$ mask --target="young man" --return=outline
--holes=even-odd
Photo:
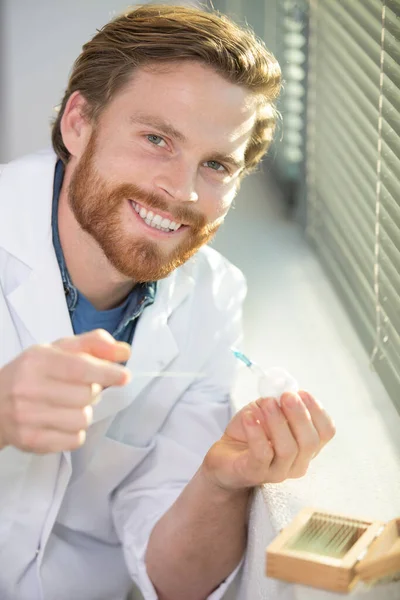
[[[241,179],[256,166],[271,141],[274,125],[274,102],[281,86],[278,63],[253,36],[224,18],[188,7],[142,6],[108,24],[88,43],[75,63],[53,132],[53,151],[26,157],[4,166],[0,179],[0,568],[0,597],[4,600],[123,600],[134,580],[147,600],[196,600],[221,598],[241,559],[245,546],[248,503],[254,486],[304,475],[311,460],[334,434],[332,420],[307,392],[283,395],[280,408],[274,398],[257,399],[231,419],[229,393],[234,367],[230,349],[239,336],[244,286],[242,274],[214,251],[204,246],[218,229],[230,207]]]

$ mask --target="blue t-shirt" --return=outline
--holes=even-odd
[[[67,269],[60,241],[58,227],[58,203],[64,175],[64,166],[61,160],[57,160],[54,179],[52,213],[52,226],[53,242],[61,274],[72,325],[75,335],[99,328],[105,329],[117,340],[131,343],[137,322],[145,307],[154,302],[156,290],[156,282],[136,284],[131,292],[122,304],[115,308],[108,310],[100,311],[95,308],[83,294],[73,285]]]

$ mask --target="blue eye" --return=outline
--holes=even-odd
[[[146,136],[149,141],[154,145],[159,146],[164,142],[165,145],[165,140],[160,136],[154,134],[150,134]]]
[[[212,170],[219,171],[226,171],[225,167],[220,163],[216,161],[210,160],[212,161],[207,161],[207,163],[206,163]]]

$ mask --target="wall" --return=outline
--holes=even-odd
[[[115,15],[125,10],[132,2],[115,0],[0,0],[0,162],[8,161],[21,155],[44,147],[50,144],[50,121],[54,114],[54,107],[61,101],[66,85],[69,72],[84,43],[96,33],[96,29],[101,27]]]

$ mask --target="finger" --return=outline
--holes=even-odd
[[[246,441],[246,435],[243,424],[242,420],[242,416],[245,411],[249,410],[253,411],[257,419],[264,425],[264,417],[261,411],[256,402],[251,402],[243,407],[230,421],[225,431],[226,435],[238,441],[245,443]]]
[[[25,429],[15,442],[16,447],[24,451],[39,454],[56,453],[64,451],[72,451],[81,447],[84,443],[86,439],[86,432],[82,430],[76,433],[66,433],[53,430]]]
[[[305,391],[299,391],[299,395],[307,408],[310,414],[314,426],[318,433],[320,440],[320,444],[319,451],[334,437],[336,430],[334,422],[322,405],[312,395]]]
[[[95,403],[101,387],[96,384],[77,384],[54,379],[50,380],[40,380],[31,383],[24,396],[25,402],[23,410],[37,409],[41,405],[52,407],[79,408]]]
[[[77,384],[89,384],[96,383],[103,388],[113,386],[125,385],[130,380],[130,373],[126,368],[108,361],[96,358],[87,354],[73,354],[57,348],[52,348],[54,355],[51,366],[50,378],[57,380]]]
[[[286,417],[289,426],[298,446],[298,453],[292,466],[289,473],[289,477],[294,478],[305,476],[310,462],[320,448],[320,438],[311,418],[310,414],[299,395],[292,393],[287,393],[281,396],[281,404],[282,410]]]
[[[87,406],[80,408],[51,408],[41,405],[34,410],[27,411],[24,420],[23,427],[42,429],[49,429],[67,433],[77,433],[81,430],[85,430],[89,427],[93,420],[93,410],[91,406]]]
[[[268,482],[268,471],[274,456],[274,452],[271,444],[254,410],[250,408],[242,414],[242,422],[246,435],[248,448],[248,452],[241,456],[245,457],[244,473],[245,477],[250,485],[257,485]]]
[[[83,334],[74,336],[70,338],[64,338],[53,343],[53,345],[66,351],[77,353],[83,352],[98,358],[115,362],[126,362],[129,358],[131,350],[130,345],[124,342],[117,342],[106,330],[98,329]]]
[[[287,478],[291,468],[298,454],[298,446],[285,417],[275,398],[263,398],[257,402],[264,414],[268,427],[267,435],[271,441],[274,451],[274,457],[270,468],[271,474],[271,482],[280,482]]]
[[[95,383],[93,383],[92,385],[91,383],[92,400],[91,404],[94,405],[96,405],[99,401],[101,397],[101,394],[102,390],[101,386]]]
[[[267,458],[268,466],[273,456],[273,452],[271,444],[266,435],[265,431],[261,425],[260,421],[254,411],[250,409],[245,411],[243,414],[243,423],[246,434],[247,441],[250,452],[254,461],[264,466]]]

